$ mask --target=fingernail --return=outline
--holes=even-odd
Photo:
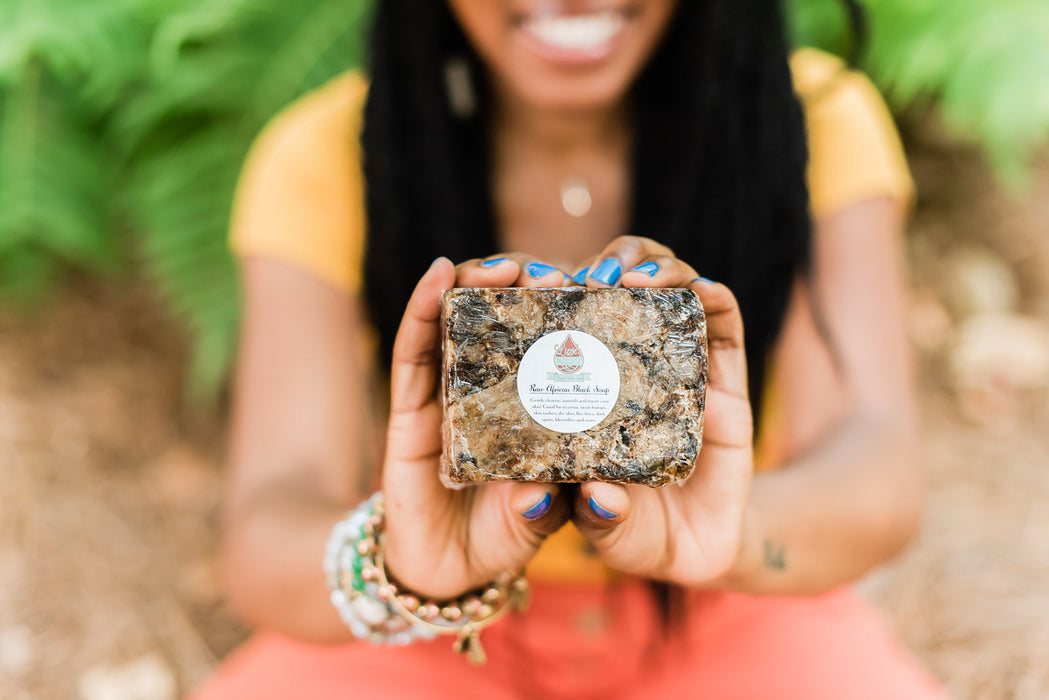
[[[570,278],[573,282],[579,285],[585,285],[585,280],[590,268],[586,267],[576,273]]]
[[[615,285],[619,280],[621,273],[621,264],[616,258],[607,258],[598,265],[589,275],[590,278],[610,286]]]
[[[541,500],[527,510],[521,513],[523,517],[529,520],[536,520],[546,514],[550,507],[552,500],[551,494],[548,492],[544,494]]]
[[[529,264],[526,268],[527,271],[530,276],[538,278],[556,270],[556,268],[552,266],[542,263],[534,262]]]
[[[497,258],[486,260],[479,264],[483,267],[493,267],[497,265],[502,262],[508,259],[504,257]]]
[[[632,268],[630,271],[642,272],[653,278],[659,269],[658,264],[652,261],[648,261]]]
[[[690,282],[690,284],[699,281],[710,284],[715,284],[714,281],[709,279],[705,277],[700,276],[700,277],[693,278]]]
[[[612,520],[618,517],[618,514],[604,508],[591,496],[588,501],[588,505],[595,514],[604,519],[608,520]]]

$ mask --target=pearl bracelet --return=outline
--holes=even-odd
[[[484,664],[486,658],[479,639],[479,632],[499,619],[512,609],[523,610],[528,601],[529,589],[524,576],[506,571],[487,585],[459,599],[438,604],[400,590],[389,580],[385,567],[384,510],[382,492],[377,492],[335,525],[326,547],[324,565],[333,605],[355,636],[379,644],[406,645],[420,639],[430,639],[439,634],[458,636],[452,649],[466,655],[476,665]]]

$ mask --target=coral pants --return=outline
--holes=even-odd
[[[931,677],[898,647],[875,612],[846,589],[808,598],[752,597],[720,592],[689,593],[677,625],[664,629],[648,587],[634,582],[603,590],[592,587],[537,586],[529,611],[488,628],[482,636],[489,664],[476,669],[450,651],[451,637],[403,648],[375,647],[365,642],[324,648],[261,632],[233,654],[210,680],[192,696],[192,700],[286,699],[327,700],[358,698],[481,698],[488,700],[519,698],[654,698],[856,700],[904,700],[946,697]]]

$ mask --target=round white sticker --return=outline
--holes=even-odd
[[[525,353],[518,368],[517,379],[518,394],[527,413],[545,428],[562,433],[575,433],[594,427],[607,417],[616,403],[620,388],[619,368],[611,352],[600,340],[586,333],[574,330],[552,332],[536,340]]]

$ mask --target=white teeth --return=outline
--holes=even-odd
[[[541,42],[555,48],[569,50],[584,50],[597,48],[611,40],[623,28],[624,22],[621,12],[607,11],[588,15],[562,16],[547,16],[530,19],[523,25],[526,31]]]

